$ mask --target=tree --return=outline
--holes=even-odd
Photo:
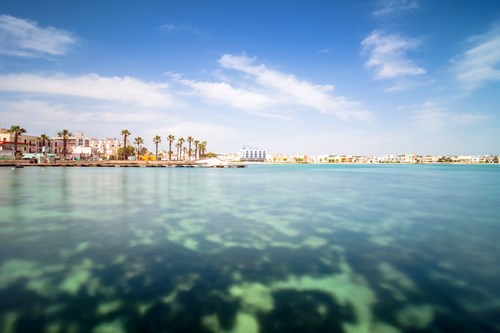
[[[204,141],[200,143],[199,148],[200,157],[205,157],[205,154],[207,143],[208,142]]]
[[[66,129],[63,130],[58,132],[57,135],[63,139],[63,157],[64,161],[66,159],[67,149],[67,141],[72,134],[72,133],[68,132],[70,131]]]
[[[191,146],[194,140],[195,139],[191,136],[190,135],[187,139],[188,147],[188,159],[190,162],[191,158]]]
[[[172,149],[172,144],[175,139],[174,135],[171,135],[171,134],[167,136],[167,141],[169,142],[169,146],[168,157],[169,161],[171,161]]]
[[[198,155],[199,157],[198,152],[198,147],[200,143],[200,141],[199,140],[195,140],[194,143],[195,147],[194,154],[194,159],[196,160],[199,158]]]
[[[131,135],[131,134],[127,129],[123,129],[121,132],[121,136],[122,134],[124,138],[124,147],[126,148],[127,146],[127,137]],[[124,150],[123,159],[126,160],[127,160],[128,156],[128,151],[127,149]]]
[[[156,150],[155,151],[155,160],[158,160],[158,144],[161,143],[161,137],[158,135],[156,135],[153,139],[153,141],[155,145]]]
[[[45,134],[41,134],[40,137],[41,142],[42,146],[42,147],[46,147],[46,143],[47,145],[50,141],[50,137],[49,136]]]
[[[24,133],[26,133],[26,130],[18,125],[12,125],[10,129],[8,131],[13,134],[14,134],[14,144],[15,158],[17,157],[17,153],[18,139],[19,135],[21,135]]]
[[[125,148],[123,147],[118,148],[117,155],[118,155],[117,158],[122,160],[125,155],[130,156],[136,155],[135,154],[135,148],[132,146],[127,146],[127,147],[125,152]]]
[[[217,157],[217,154],[213,153],[214,152],[210,152],[205,155],[207,158],[212,158]]]
[[[180,144],[181,143],[177,143],[175,144],[176,150],[176,158],[177,162],[179,160]]]
[[[139,160],[140,149],[140,145],[144,143],[144,140],[140,137],[136,137],[134,140],[134,142],[137,146],[137,160]]]
[[[181,137],[181,138],[178,139],[179,147],[180,158],[178,158],[178,160],[182,160],[183,159],[182,154],[183,148],[183,144],[185,141],[185,139]]]

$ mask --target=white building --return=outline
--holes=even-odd
[[[239,151],[240,161],[259,162],[265,162],[267,157],[267,153],[266,150],[259,149],[247,147],[244,147]]]
[[[90,147],[92,148],[92,152],[93,158],[104,159],[116,158],[118,151],[119,147],[123,146],[123,140],[119,139],[111,138],[106,138],[102,140],[97,139],[93,137],[90,141]]]

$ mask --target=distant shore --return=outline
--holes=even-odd
[[[27,160],[0,160],[0,167],[193,167],[197,166],[196,161],[126,161],[120,160],[90,161],[86,161],[64,160],[51,163],[31,163]],[[475,163],[453,162],[404,163],[360,163],[356,162],[330,163],[289,162],[280,163],[272,162],[230,162],[229,164],[234,166],[253,165],[497,165],[500,163]]]
[[[5,160],[0,162],[0,167],[13,167],[17,166],[30,167],[57,167],[61,166],[72,167],[142,167],[154,167],[177,166],[195,166],[195,161],[122,161],[124,160],[88,161],[62,160],[51,163],[31,163],[27,160]]]

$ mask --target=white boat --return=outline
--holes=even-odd
[[[195,162],[197,166],[204,167],[214,167],[212,168],[219,167],[228,167],[229,165],[230,164],[226,161],[222,160],[218,158],[209,158],[207,159],[199,160]]]

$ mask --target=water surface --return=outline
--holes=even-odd
[[[500,167],[496,165],[461,166],[457,165],[253,165],[244,169],[122,168],[0,168],[0,332],[371,332],[500,332]]]

